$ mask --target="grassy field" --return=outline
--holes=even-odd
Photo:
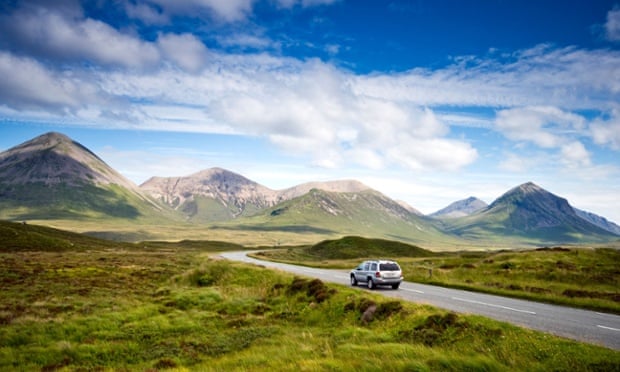
[[[217,251],[239,248],[228,243],[187,241],[132,244],[108,242],[35,227],[2,224],[0,246],[0,371],[168,370],[359,370],[428,371],[435,370],[534,371],[538,370],[611,371],[620,370],[620,352],[567,340],[479,317],[458,315],[426,306],[389,300],[368,292],[296,277],[259,267],[217,259]],[[20,242],[7,247],[9,233],[21,237]],[[49,248],[40,239],[57,244]]]
[[[620,250],[612,248],[566,248],[558,247],[508,251],[433,252],[401,243],[382,240],[347,237],[310,246],[301,246],[264,252],[259,258],[326,268],[354,268],[362,259],[382,257],[397,259],[403,269],[405,280],[471,290],[547,302],[620,314]]]

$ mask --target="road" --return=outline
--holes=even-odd
[[[494,319],[572,339],[604,346],[616,350],[620,350],[620,316],[597,312],[491,295],[408,282],[403,282],[398,290],[393,290],[389,287],[377,289],[376,293],[395,298],[418,303],[423,303],[460,313],[480,315]],[[318,278],[322,281],[346,285],[350,285],[349,272],[342,270],[319,269],[259,260],[248,257],[248,251],[241,252],[227,252],[219,254],[226,259],[250,263],[309,277]]]

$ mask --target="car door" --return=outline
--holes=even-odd
[[[370,266],[370,267],[367,273],[367,277],[374,277],[374,276],[378,269],[378,266],[376,262],[373,262]]]
[[[355,271],[355,276],[358,281],[365,282],[367,277],[366,275],[369,267],[369,263],[367,262],[363,262],[363,263],[359,265],[357,269]]]
[[[364,282],[366,282],[368,277],[368,274],[370,270],[371,263],[369,262],[365,262],[360,276],[361,276],[360,280]]]
[[[364,271],[364,267],[365,263],[363,261],[354,271],[354,275],[356,280],[359,281],[365,281]]]

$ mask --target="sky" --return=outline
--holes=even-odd
[[[214,166],[228,169],[272,189],[284,189],[304,182],[356,179],[394,199],[403,201],[426,214],[473,195],[489,203],[511,188],[530,181],[582,208],[620,224],[620,1],[420,0],[83,0],[0,0],[0,152],[49,131],[61,132],[85,146],[137,185],[154,176],[185,176]]]

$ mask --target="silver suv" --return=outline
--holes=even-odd
[[[401,267],[396,262],[387,260],[370,260],[362,263],[355,269],[350,272],[350,281],[352,286],[356,286],[360,283],[365,283],[369,289],[373,289],[380,285],[388,285],[397,290],[403,279]]]

